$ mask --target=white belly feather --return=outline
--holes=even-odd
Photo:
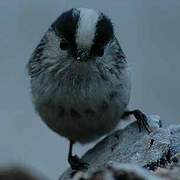
[[[77,141],[81,143],[89,142],[111,131],[116,126],[119,121],[122,114],[125,110],[129,101],[130,87],[129,77],[126,69],[123,69],[121,73],[120,80],[114,80],[114,77],[110,76],[108,81],[99,81],[99,78],[90,77],[83,78],[77,81],[77,80],[69,78],[70,74],[66,77],[66,76],[61,80],[58,88],[49,96],[43,99],[39,96],[34,97],[34,101],[36,108],[44,122],[57,133],[71,140]]]

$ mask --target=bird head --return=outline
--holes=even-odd
[[[67,52],[70,56],[74,58],[74,60],[84,62],[89,60],[96,59],[96,57],[101,57],[104,55],[104,51],[106,46],[110,40],[114,37],[113,26],[110,20],[107,16],[100,12],[96,10],[83,8],[75,9],[76,8],[69,10],[61,14],[59,18],[52,24],[52,28],[60,39],[59,46],[60,49]]]

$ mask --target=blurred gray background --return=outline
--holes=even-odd
[[[56,179],[68,165],[66,159],[68,148],[68,144],[66,140],[60,137],[47,128],[34,111],[31,102],[29,84],[29,79],[25,70],[25,66],[32,52],[49,26],[60,14],[63,11],[73,7],[86,7],[100,9],[112,18],[115,25],[115,30],[117,35],[126,54],[131,67],[133,87],[131,101],[131,108],[140,108],[148,114],[159,114],[165,125],[180,123],[179,99],[180,85],[180,77],[179,73],[180,59],[180,0],[135,0],[113,0],[109,1],[99,0],[93,0],[89,1],[81,0],[51,0],[1,0],[0,3],[0,165],[7,165],[11,163],[20,163],[33,167],[47,176],[52,179]],[[90,147],[77,145],[75,151],[80,154],[86,151]]]

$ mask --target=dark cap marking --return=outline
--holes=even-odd
[[[76,44],[75,41],[76,32],[78,24],[79,18],[79,11],[76,9],[72,9],[70,10],[65,12],[61,14],[61,15],[52,25],[52,27],[58,36],[61,37],[61,36],[64,37],[73,47]]]
[[[96,26],[96,31],[95,36],[91,50],[91,54],[98,54],[96,55],[100,54],[100,56],[103,55],[104,51],[104,48],[109,41],[113,38],[114,34],[113,30],[113,26],[109,18],[107,17],[102,13],[101,14],[99,17],[99,19]]]
[[[114,35],[113,28],[113,26],[109,18],[105,16],[105,15],[101,13],[101,14],[97,23],[96,27],[96,31],[94,41],[94,45],[100,45],[104,47]]]

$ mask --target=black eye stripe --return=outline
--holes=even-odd
[[[76,46],[76,32],[78,25],[78,24],[80,13],[77,9],[72,9],[70,10],[65,12],[59,17],[58,18],[52,25],[52,27],[56,33],[59,37],[61,36],[66,37],[66,39],[73,47]]]
[[[104,47],[113,36],[114,32],[113,34],[113,26],[109,18],[107,17],[103,14],[101,14],[97,23],[96,27],[96,31],[95,35],[94,42],[93,46],[97,46]]]

